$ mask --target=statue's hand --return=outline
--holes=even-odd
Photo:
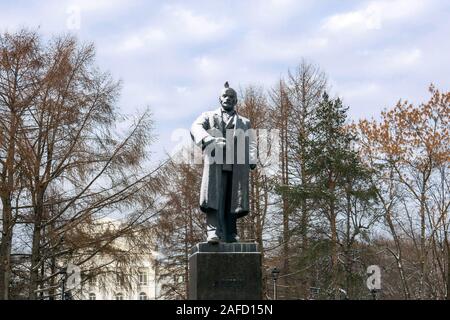
[[[215,137],[210,136],[206,138],[205,137],[204,142],[205,146],[207,146],[212,143],[214,145],[212,146],[225,147],[226,143],[226,139],[222,137],[215,138]]]
[[[226,139],[222,137],[218,137],[217,139],[216,137],[214,143],[219,147],[225,147],[226,143]]]

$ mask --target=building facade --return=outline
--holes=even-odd
[[[134,266],[132,266],[127,274],[120,273],[112,269],[110,271],[98,276],[82,282],[80,292],[75,299],[90,300],[156,300],[160,298],[160,285],[158,282],[158,273],[154,261],[155,261],[153,253],[148,259],[143,259]]]

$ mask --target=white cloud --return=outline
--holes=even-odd
[[[217,60],[213,58],[206,56],[202,56],[194,59],[195,63],[200,71],[202,75],[206,76],[207,77],[214,76],[214,75],[222,73],[222,64]]]
[[[35,28],[39,27],[39,31],[46,34],[70,32],[77,32],[78,30],[68,28],[68,20],[72,18],[74,14],[79,14],[80,26],[80,30],[90,28],[99,25],[99,21],[106,19],[112,19],[117,14],[128,10],[137,4],[137,0],[66,0],[62,1],[51,0],[47,1],[28,1],[22,4],[18,3],[4,7],[0,0],[0,30],[16,30],[23,27]]]
[[[351,31],[356,33],[371,30],[378,30],[382,28],[385,23],[394,21],[394,22],[398,23],[405,19],[411,19],[423,12],[423,10],[427,5],[424,1],[416,0],[383,0],[381,1],[372,1],[366,4],[363,8],[343,13],[335,14],[325,19],[321,29],[332,32]]]
[[[235,52],[235,56],[239,56],[239,59],[245,63],[253,65],[256,63],[269,64],[280,61],[288,62],[292,61],[296,63],[300,61],[302,57],[308,56],[312,56],[326,49],[329,45],[329,39],[325,36],[315,34],[311,35],[302,33],[298,34],[287,33],[285,34],[279,34],[276,36],[257,31],[252,31],[247,34],[239,44],[239,46]]]
[[[118,45],[112,42],[111,47],[121,52],[143,52],[161,50],[172,53],[190,48],[212,40],[219,40],[229,34],[235,26],[234,22],[227,18],[221,18],[215,19],[200,14],[191,9],[187,9],[179,5],[165,5],[167,6],[157,7],[153,12],[154,15],[150,21],[145,21],[146,24],[138,30],[134,29],[119,35]]]
[[[94,0],[96,1],[90,0],[75,0],[71,1],[67,1],[65,6],[75,6],[81,8],[82,12],[99,13],[109,13],[112,11],[123,10],[131,5],[136,1],[132,0]]]
[[[258,0],[252,1],[242,1],[241,10],[235,10],[236,14],[240,15],[242,23],[249,23],[254,29],[263,30],[277,29],[284,26],[285,22],[292,18],[303,14],[313,7],[315,1],[309,0],[266,0],[264,1]]]
[[[380,92],[381,88],[382,89],[380,85],[374,82],[362,83],[349,82],[344,85],[339,85],[335,83],[334,89],[337,91],[337,94],[345,99],[353,100],[354,99],[365,98],[365,97],[374,95]]]
[[[351,29],[360,30],[365,29],[369,30],[381,28],[381,13],[380,8],[378,4],[373,4],[362,10],[354,11],[342,14],[333,15],[324,22],[323,28],[332,32],[339,31],[346,29]]]
[[[329,39],[325,37],[319,37],[321,36],[317,37],[313,37],[309,38],[305,41],[306,45],[306,49],[307,47],[310,51],[311,50],[323,49],[327,47],[329,43]]]
[[[118,50],[123,52],[134,51],[147,47],[147,48],[158,47],[163,44],[167,37],[165,32],[159,28],[154,28],[150,27],[152,28],[147,28],[141,31],[134,34],[126,35],[122,41],[118,44]]]
[[[175,86],[175,89],[178,94],[183,94],[188,92],[189,88],[190,87],[182,86]]]
[[[218,18],[214,19],[194,12],[193,10],[185,8],[181,6],[166,6],[163,11],[167,14],[168,21],[176,30],[181,35],[190,37],[190,39],[206,40],[215,38],[219,38],[223,35],[229,33],[234,27],[234,23],[231,19],[225,18]]]
[[[430,82],[447,85],[450,70],[448,38],[450,27],[446,14],[450,8],[450,2],[431,0],[426,2],[417,0],[379,0],[322,2],[309,0],[258,0],[221,2],[202,0],[187,3],[177,0],[167,2],[131,0],[131,4],[122,0],[99,0],[29,2],[23,6],[20,2],[9,4],[0,1],[0,28],[21,25],[33,27],[40,25],[44,35],[66,32],[66,7],[79,4],[81,11],[81,29],[77,33],[81,41],[93,41],[97,48],[97,61],[102,69],[111,71],[114,77],[123,79],[123,88],[119,106],[126,114],[149,105],[154,111],[155,121],[162,145],[169,140],[172,127],[187,127],[199,112],[217,107],[218,93],[227,79],[236,90],[252,83],[268,88],[304,57],[319,65],[329,76],[333,85],[331,94],[338,93],[350,107],[350,114],[358,116],[376,115],[382,107],[393,105],[399,97],[420,99],[427,94],[426,87]]]
[[[422,52],[419,48],[414,48],[409,50],[404,50],[397,52],[391,53],[390,51],[386,52],[385,59],[387,63],[387,67],[404,67],[408,68],[412,67],[418,63],[419,63],[422,56]]]
[[[354,59],[354,63],[360,64],[364,66],[361,72],[365,75],[371,77],[376,77],[397,74],[404,72],[412,72],[422,62],[423,54],[422,50],[416,47],[406,48],[399,46],[373,51],[364,51],[356,55],[359,56]]]

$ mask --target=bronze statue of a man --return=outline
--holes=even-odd
[[[235,90],[229,87],[227,81],[219,99],[221,107],[215,110],[202,113],[193,123],[191,129],[191,136],[195,143],[202,148],[204,164],[200,196],[200,209],[206,214],[207,228],[207,241],[211,243],[226,242],[238,242],[236,223],[237,219],[248,214],[249,210],[249,170],[255,168],[257,159],[256,140],[249,119],[238,114],[235,109],[237,102],[237,95]]]

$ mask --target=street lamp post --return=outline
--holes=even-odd
[[[65,286],[67,278],[67,269],[65,268],[63,268],[60,272],[62,276],[61,291],[61,300],[65,300]]]
[[[318,299],[317,298],[320,292],[320,288],[318,287],[310,287],[310,295],[309,299],[312,300]]]
[[[276,282],[278,278],[280,272],[276,267],[274,268],[273,268],[271,273],[273,281],[274,298],[272,299],[277,300],[277,287]]]
[[[372,298],[373,300],[377,300],[377,291],[378,290],[374,289],[372,291],[371,289]]]

